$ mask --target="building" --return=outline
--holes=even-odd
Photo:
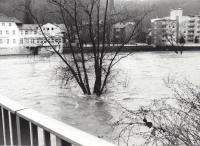
[[[22,22],[17,19],[12,17],[8,17],[3,14],[0,14],[0,46],[1,52],[7,52],[9,53],[13,52],[17,47],[18,49],[19,44],[19,40],[20,36],[19,32],[19,28],[22,24]]]
[[[36,24],[23,24],[19,27],[20,35],[20,47],[28,47],[26,48],[36,46],[38,45],[37,39],[38,37],[38,25]]]
[[[200,15],[197,15],[193,16],[188,16],[187,22],[186,20],[183,28],[184,28],[183,34],[184,32],[184,37],[187,43],[190,44],[200,44]]]
[[[183,10],[179,8],[180,9],[171,10],[170,12],[170,16],[168,17],[153,19],[151,20],[152,28],[151,35],[153,42],[153,44],[158,45],[171,45],[171,41],[170,43],[168,39],[167,40],[165,39],[167,35],[167,38],[173,38],[175,44],[179,43],[180,38],[183,37],[185,40],[186,45],[200,45],[200,15],[190,16],[184,16],[183,14]],[[169,34],[170,31],[173,32],[173,36],[170,32]],[[172,27],[170,27],[172,23],[173,23]]]
[[[127,22],[123,23],[119,22],[119,23],[113,25],[112,32],[112,42],[118,43],[122,43],[130,38],[134,28],[135,24],[134,22]],[[131,39],[130,40],[131,42]]]
[[[151,32],[153,44],[158,45],[156,46],[170,45],[174,45],[177,41],[177,25],[176,20],[172,20],[168,18],[160,18],[156,19],[153,19],[151,22],[152,26],[152,30]]]
[[[13,54],[28,54],[32,53],[33,49],[36,50],[33,48],[37,48],[37,53],[40,52],[53,51],[51,46],[54,46],[57,50],[62,51],[63,49],[63,41],[64,35],[66,31],[64,24],[54,24],[48,23],[40,26],[37,24],[23,24],[22,22],[15,18],[6,16],[2,14],[0,14],[0,55]]]

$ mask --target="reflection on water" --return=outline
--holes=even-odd
[[[120,62],[115,68],[118,74],[110,87],[108,94],[104,95],[105,102],[98,101],[91,97],[87,97],[82,95],[79,89],[75,87],[67,88],[61,88],[59,79],[56,75],[56,69],[60,63],[57,57],[46,58],[36,57],[16,56],[18,57],[0,57],[0,94],[4,95],[32,108],[83,130],[95,135],[110,139],[113,131],[111,124],[112,119],[116,117],[117,111],[114,101],[120,102],[120,103],[133,109],[137,108],[139,105],[143,105],[152,99],[169,96],[171,95],[170,90],[164,84],[163,80],[169,76],[182,80],[185,78],[197,84],[200,83],[200,52],[186,52],[182,55],[178,55],[172,52],[156,52],[152,53],[148,52],[149,53],[137,53],[130,56]]]

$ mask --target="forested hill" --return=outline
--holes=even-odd
[[[165,16],[169,14],[170,9],[177,8],[183,8],[184,12],[184,15],[190,15],[199,14],[200,10],[200,0],[116,0],[116,7],[118,7],[124,5],[125,8],[130,11],[135,12],[135,10],[141,11],[143,9],[149,8],[153,8],[154,11],[153,12],[151,15],[151,17],[156,17],[156,16],[160,17]],[[14,16],[23,21],[24,18],[23,13],[19,8],[20,3],[25,0],[0,0],[0,13],[3,13],[9,16]],[[48,0],[32,0],[33,6],[37,13],[41,13],[45,12],[43,11],[48,9],[48,5],[47,7],[46,2]],[[50,20],[53,21],[55,20]]]
[[[122,3],[123,3],[131,10],[139,8],[140,9],[145,7],[146,8],[153,8],[153,14],[154,18],[156,16],[161,17],[165,16],[169,14],[170,9],[181,8],[184,10],[184,15],[192,15],[199,14],[200,12],[200,0],[126,0],[128,1],[122,0],[117,0],[119,1]]]

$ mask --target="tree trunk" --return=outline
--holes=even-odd
[[[95,80],[94,89],[93,93],[97,95],[98,96],[100,96],[102,94],[101,89],[102,82],[101,79],[102,74],[101,76],[101,71],[99,67],[96,67],[95,70],[95,77],[96,75]]]

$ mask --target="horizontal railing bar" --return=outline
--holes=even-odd
[[[72,145],[79,146],[115,146],[115,145],[105,141],[95,136],[89,134],[59,121],[44,115],[31,109],[27,108],[24,106],[20,104],[5,97],[0,96],[0,104],[1,108],[3,108],[17,115],[18,129],[18,133],[19,135],[21,131],[19,132],[19,117],[27,121],[32,123],[37,126],[61,139],[62,140],[72,144]],[[19,141],[17,142],[20,143]],[[18,139],[19,140],[19,136]]]
[[[25,109],[28,108],[20,104],[19,103],[9,99],[10,98],[3,97],[5,96],[0,96],[0,106],[6,109],[12,113],[14,113],[19,110]]]

